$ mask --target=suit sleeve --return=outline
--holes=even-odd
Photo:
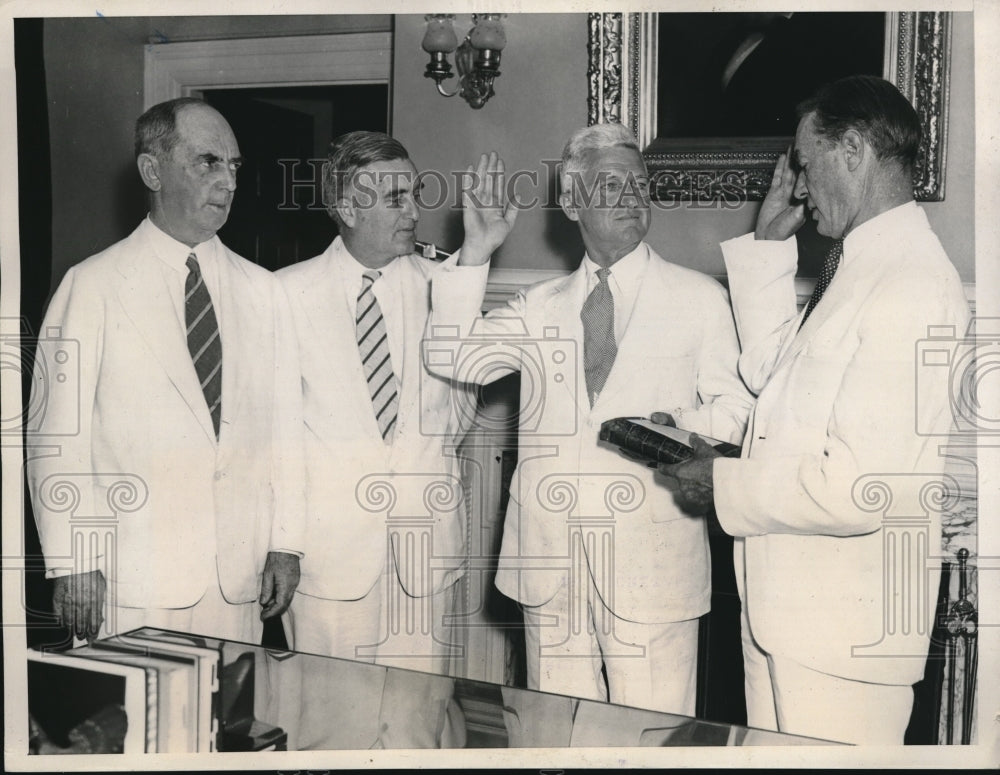
[[[276,358],[274,392],[275,399],[272,434],[272,485],[275,497],[275,510],[272,522],[270,550],[304,555],[305,486],[304,434],[303,403],[298,348],[290,304],[282,284],[276,278],[273,282],[275,347]]]
[[[442,266],[432,274],[431,308],[423,350],[424,362],[429,371],[441,377],[472,384],[486,384],[520,370],[520,352],[508,340],[527,337],[525,293],[521,291],[503,307],[492,310],[484,317],[481,312],[489,268],[488,264],[474,267]]]
[[[746,430],[748,418],[754,401],[738,373],[739,348],[731,310],[724,290],[719,287],[706,295],[702,319],[704,325],[702,343],[698,358],[697,390],[701,405],[695,409],[682,409],[675,412],[675,419],[679,427],[735,444],[741,444]]]
[[[27,474],[33,510],[47,567],[46,577],[50,578],[100,569],[102,553],[83,550],[74,556],[72,535],[74,514],[86,516],[107,514],[107,504],[96,504],[96,476],[92,456],[93,411],[102,356],[104,331],[104,305],[99,293],[82,279],[77,267],[73,267],[67,273],[52,299],[44,319],[35,354],[29,411],[25,415],[25,443],[27,450]],[[86,547],[91,543],[83,540],[80,545]]]
[[[936,450],[952,424],[947,368],[921,368],[915,357],[919,342],[927,336],[927,324],[952,325],[964,332],[969,312],[960,291],[946,277],[902,277],[876,296],[859,326],[857,345],[845,367],[831,372],[840,382],[828,415],[823,445],[799,453],[739,460],[717,459],[714,464],[715,505],[721,526],[732,536],[750,536],[771,533],[842,536],[859,535],[875,531],[882,526],[882,511],[863,508],[865,499],[856,484],[865,476],[922,474],[941,475],[942,460]],[[934,435],[919,434],[917,429],[935,429]]]
[[[799,315],[797,309],[794,283],[797,266],[797,250],[795,237],[782,241],[756,240],[751,233],[721,244],[726,266],[740,346],[739,369],[749,389],[757,395],[767,383],[785,344],[797,331]]]

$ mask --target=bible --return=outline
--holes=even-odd
[[[669,464],[680,463],[692,457],[691,432],[668,426],[656,424],[644,418],[622,418],[610,419],[601,424],[599,441],[615,446],[627,454],[646,462],[649,467],[655,467],[661,464]],[[741,446],[699,435],[702,439],[726,457],[739,457],[741,453]]]

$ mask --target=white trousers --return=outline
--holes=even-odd
[[[787,733],[861,745],[902,745],[910,717],[914,698],[912,686],[876,684],[851,680],[818,672],[789,659],[769,655],[768,659],[775,702],[779,731]]]
[[[543,691],[690,716],[695,716],[698,631],[698,620],[648,624],[629,621],[618,617],[606,607],[589,573],[582,573],[585,588],[573,595],[565,583],[553,599],[539,606],[523,606],[527,658],[528,688]],[[602,664],[607,676],[607,689],[602,674]]]
[[[455,584],[433,595],[419,598],[410,597],[402,588],[394,568],[389,564],[370,591],[358,600],[330,600],[297,592],[288,611],[291,634],[290,648],[297,651],[442,674],[446,674],[453,647],[451,635]]]

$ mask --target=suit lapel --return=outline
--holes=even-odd
[[[577,342],[576,363],[576,391],[574,411],[581,417],[585,417],[590,410],[584,366],[584,338],[583,325],[580,314],[587,290],[587,278],[586,269],[582,262],[577,270],[553,287],[550,298],[545,302],[542,324],[544,328],[555,327],[557,338]],[[545,400],[546,411],[559,411],[559,407],[569,406],[573,401]],[[531,335],[538,337],[547,337],[550,332],[542,330],[532,330]],[[562,387],[545,379],[546,389],[558,390]]]
[[[336,425],[318,433],[323,437],[338,438],[345,436],[342,424],[347,416],[351,416],[365,436],[379,438],[379,431],[370,402],[367,383],[360,363],[356,333],[356,325],[347,305],[342,271],[337,264],[336,248],[339,243],[337,239],[327,250],[316,265],[309,284],[303,289],[301,303],[311,329],[310,341],[317,343],[320,353],[309,365],[309,371],[316,379],[312,389],[354,404],[353,411],[339,412],[320,418],[310,418],[314,421]]]
[[[397,422],[394,440],[404,437],[403,430],[408,427],[410,419],[418,408],[422,382],[425,376],[422,365],[414,357],[414,353],[420,353],[420,341],[423,336],[429,305],[427,298],[430,289],[419,270],[411,266],[407,258],[398,258],[397,292],[401,301],[403,320],[403,341],[400,349],[402,362],[392,364],[400,383],[400,391]]]
[[[216,249],[218,258],[219,284],[218,299],[213,301],[220,309],[220,316],[223,323],[223,354],[222,425],[234,428],[243,404],[244,391],[250,389],[251,379],[243,371],[256,355],[254,350],[262,340],[260,330],[262,310],[254,308],[253,299],[249,291],[247,275],[221,243],[217,241]],[[219,438],[222,442],[231,437],[231,432],[222,431]]]
[[[126,247],[126,259],[119,267],[121,275],[117,291],[122,308],[195,416],[213,445],[216,440],[211,417],[187,345],[186,333],[181,326],[174,303],[169,296],[153,251],[143,238],[134,236],[136,244]],[[141,380],[141,373],[135,379]]]
[[[662,294],[663,284],[654,281],[661,269],[662,259],[650,249],[648,263],[639,287],[633,308],[604,388],[598,398],[598,403],[628,386],[628,382],[635,379],[635,372],[631,364],[641,361],[650,344],[648,339],[636,335],[635,331],[647,331],[646,322],[658,313],[666,302]]]

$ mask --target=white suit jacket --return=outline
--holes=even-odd
[[[32,401],[43,407],[28,423],[29,484],[49,577],[94,569],[95,555],[108,579],[113,602],[128,607],[186,607],[199,599],[218,574],[225,599],[235,603],[257,600],[263,566],[268,550],[303,551],[302,535],[300,403],[298,397],[295,343],[287,304],[273,275],[217,244],[220,292],[212,299],[224,324],[221,431],[218,442],[173,300],[169,297],[147,235],[154,226],[147,220],[125,239],[70,269],[49,304],[36,357]]]
[[[422,596],[441,589],[459,577],[464,566],[465,508],[454,452],[464,433],[450,381],[427,373],[420,359],[420,343],[429,313],[429,282],[440,265],[415,255],[400,256],[382,282],[396,282],[405,323],[402,362],[392,361],[401,383],[398,414],[392,445],[386,445],[380,435],[358,350],[356,325],[334,267],[349,254],[338,236],[323,254],[277,272],[292,304],[301,357],[301,386],[304,408],[307,490],[306,541],[310,555],[302,564],[301,592],[326,599],[347,600],[360,598],[374,586],[388,559],[396,564],[401,584],[412,595]]]
[[[733,536],[745,536],[746,588],[744,601],[754,637],[765,651],[840,677],[886,684],[912,684],[922,676],[933,607],[936,595],[941,516],[920,497],[924,485],[942,482],[944,459],[938,452],[951,424],[947,366],[925,367],[917,356],[931,326],[951,326],[959,338],[966,332],[968,309],[959,278],[919,207],[910,202],[860,225],[844,241],[844,260],[822,300],[800,331],[793,284],[797,258],[794,238],[784,242],[755,241],[751,234],[723,243],[741,346],[740,370],[759,398],[748,429],[743,460],[716,460],[714,471],[716,509],[722,527]],[[905,571],[902,541],[910,539],[909,557],[930,553],[931,560],[903,583],[892,574]],[[903,539],[890,522],[899,517],[910,538]],[[905,610],[910,618],[904,625],[892,612]],[[888,490],[894,504],[882,502]]]
[[[583,326],[579,315],[587,291],[585,266],[570,275],[523,289],[507,305],[478,317],[487,271],[462,268],[435,276],[427,359],[432,370],[474,383],[487,383],[514,371],[521,371],[519,463],[511,484],[496,586],[507,595],[529,606],[549,601],[563,583],[569,583],[573,557],[583,552],[605,603],[616,615],[637,622],[683,621],[706,613],[710,604],[710,564],[705,521],[678,511],[669,492],[654,479],[654,471],[597,442],[601,422],[620,416],[648,416],[654,411],[672,411],[681,427],[733,443],[741,442],[752,399],[737,373],[738,350],[734,324],[724,288],[702,274],[666,262],[650,249],[650,259],[608,380],[593,408],[587,398],[583,368]]]

